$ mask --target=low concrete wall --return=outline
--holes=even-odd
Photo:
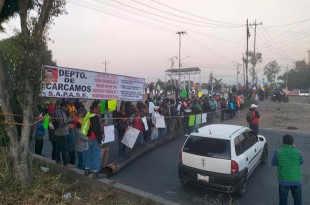
[[[125,196],[124,198],[128,199],[128,201],[134,202],[138,204],[145,205],[178,205],[178,204],[165,199],[143,191],[130,187],[114,181],[106,178],[100,179],[94,179],[91,177],[85,177],[82,170],[75,168],[64,168],[56,164],[53,160],[34,154],[33,155],[33,160],[41,164],[42,166],[47,167],[58,172],[71,177],[74,177],[79,180],[83,183],[87,183],[93,186],[100,187],[104,187],[109,188],[120,195]]]

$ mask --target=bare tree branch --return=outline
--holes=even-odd
[[[5,1],[6,0],[0,0],[0,14],[2,11],[2,9],[4,5]]]
[[[22,34],[27,37],[29,37],[29,31],[27,21],[27,14],[29,2],[29,0],[21,0],[23,1],[19,1],[20,15],[21,26]]]
[[[41,9],[41,11],[38,22],[37,23],[34,30],[34,35],[36,35],[36,39],[41,39],[44,31],[44,29],[48,21],[52,7],[54,0],[45,0],[43,5]]]

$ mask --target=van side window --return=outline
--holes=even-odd
[[[245,133],[243,133],[238,136],[241,147],[242,153],[249,149],[252,145],[251,144],[251,143]]]
[[[235,150],[237,156],[238,156],[243,153],[241,151],[241,146],[238,138],[237,136],[234,140]]]
[[[258,138],[253,131],[246,132],[247,134],[247,136],[251,144],[251,146],[255,144],[256,142],[257,144]]]

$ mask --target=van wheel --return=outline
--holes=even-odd
[[[237,191],[236,189],[236,194],[240,196],[242,196],[246,193],[247,183],[247,177],[248,176],[244,175],[241,180],[239,185],[238,186]]]
[[[267,145],[265,145],[263,149],[263,152],[261,158],[261,164],[263,165],[267,164],[268,160],[268,152]]]

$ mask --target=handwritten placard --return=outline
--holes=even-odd
[[[121,142],[122,143],[126,145],[128,147],[132,149],[135,143],[140,132],[139,130],[132,127],[129,127],[127,131],[126,131],[124,136]]]
[[[157,116],[156,119],[156,123],[155,127],[158,128],[165,128],[166,127],[165,122],[164,116]]]
[[[108,126],[104,126],[104,130],[105,138],[104,143],[107,143],[115,141],[115,138],[114,125],[110,125]]]

